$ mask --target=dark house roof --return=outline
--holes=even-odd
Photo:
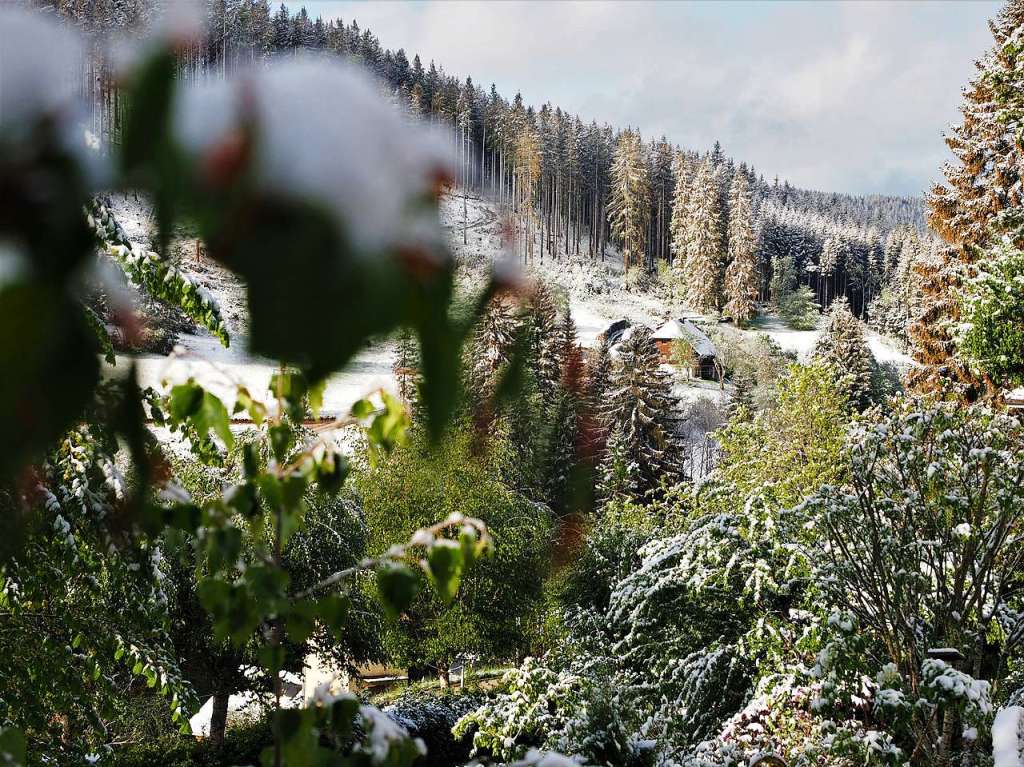
[[[603,333],[607,344],[612,346],[619,342],[623,334],[631,325],[630,320],[624,318],[617,321],[608,326]]]

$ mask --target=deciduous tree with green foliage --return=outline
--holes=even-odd
[[[771,497],[778,509],[794,505],[842,472],[840,457],[847,423],[849,419],[846,399],[838,388],[830,371],[816,366],[791,365],[788,374],[778,382],[778,404],[764,410],[751,421],[731,421],[720,435],[721,458],[715,477],[729,489],[724,499],[734,507],[756,492]]]
[[[953,750],[969,751],[975,744],[961,739],[962,727],[981,722],[990,711],[989,696],[1002,693],[1001,684],[1024,635],[1024,602],[1024,440],[1017,420],[977,406],[904,400],[895,411],[857,424],[850,437],[845,481],[824,487],[797,511],[822,533],[807,549],[820,571],[818,580],[833,604],[851,612],[870,639],[884,649],[883,662],[893,663],[890,703],[902,713],[907,730],[893,729],[913,764],[948,764]],[[953,648],[965,658],[957,669],[930,655],[932,648]]]
[[[458,654],[471,653],[498,661],[517,659],[526,653],[536,637],[542,585],[547,566],[552,522],[550,510],[506,488],[486,455],[473,455],[474,436],[471,428],[456,429],[433,451],[423,434],[417,434],[408,445],[393,452],[372,471],[358,475],[357,483],[362,495],[370,537],[370,554],[384,554],[395,540],[407,539],[436,518],[456,514],[485,523],[496,544],[495,555],[466,576],[460,592],[447,600],[422,588],[415,600],[394,615],[385,636],[385,648],[392,661],[419,673],[429,671],[447,684],[449,671]]]

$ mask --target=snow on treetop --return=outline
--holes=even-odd
[[[16,8],[0,7],[0,127],[4,130],[31,130],[40,118],[51,115],[59,120],[74,115],[78,110],[79,66],[82,48],[78,37],[70,30],[41,15]]]
[[[200,159],[209,158],[238,138],[240,127],[251,122],[256,135],[256,184],[266,191],[293,195],[321,205],[336,216],[339,225],[358,251],[371,252],[407,246],[439,250],[444,240],[434,210],[421,204],[441,180],[453,177],[452,162],[446,143],[423,127],[412,125],[381,97],[373,81],[359,69],[336,60],[302,55],[266,67],[247,70],[229,78],[184,89],[180,94],[174,133],[185,149]]]

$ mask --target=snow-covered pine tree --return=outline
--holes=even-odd
[[[731,184],[735,173],[735,168],[731,159],[716,167],[714,176],[718,197],[719,213],[719,227],[721,251],[724,255],[728,249],[729,223],[731,214],[730,201]]]
[[[730,261],[725,273],[725,292],[726,304],[723,311],[738,325],[745,323],[756,315],[756,302],[758,291],[758,277],[756,271],[756,240],[754,236],[752,202],[747,179],[743,173],[736,173],[730,191],[730,213],[728,239],[728,253]]]
[[[515,308],[511,302],[499,296],[493,300],[478,324],[473,341],[469,348],[471,358],[467,366],[469,373],[469,390],[474,400],[478,403],[488,401],[493,394],[498,374],[511,360],[515,343],[518,323]]]
[[[727,414],[730,419],[742,418],[747,419],[752,418],[755,411],[753,396],[753,390],[756,384],[754,376],[748,371],[743,371],[736,374],[733,379],[734,391],[727,408]]]
[[[513,209],[522,236],[524,261],[531,261],[534,255],[535,239],[537,220],[535,205],[541,170],[541,160],[539,140],[535,126],[532,109],[520,115],[516,115],[514,130],[514,184],[515,195],[512,201]]]
[[[630,267],[641,263],[645,252],[648,220],[650,215],[650,192],[649,169],[644,157],[644,150],[641,137],[638,131],[627,128],[619,137],[611,168],[612,183],[608,208],[608,219],[612,234],[621,244],[624,268],[627,274]]]
[[[677,150],[674,155],[673,164],[673,173],[675,184],[672,202],[670,230],[670,236],[671,240],[670,249],[673,267],[681,273],[685,267],[689,193],[691,181],[691,167],[686,155],[683,151]]]
[[[539,282],[530,299],[528,306],[528,321],[530,325],[530,367],[535,377],[539,392],[546,403],[554,402],[562,374],[562,354],[563,340],[554,297],[549,287]]]
[[[899,340],[905,344],[909,342],[909,328],[912,320],[921,309],[919,285],[920,280],[916,272],[916,266],[925,249],[916,230],[907,228],[893,231],[886,240],[884,258],[887,262],[892,259],[892,266],[888,270],[887,283],[869,309],[869,320],[872,327],[879,332]]]
[[[696,310],[707,313],[716,312],[720,306],[721,290],[721,275],[724,258],[720,229],[722,215],[716,182],[715,169],[710,159],[706,159],[694,178],[688,201],[687,241],[685,269],[688,301]]]
[[[906,232],[904,227],[897,227],[889,231],[886,236],[883,251],[883,262],[884,278],[886,282],[891,281],[896,273],[902,247],[903,239]]]
[[[846,254],[846,246],[840,237],[832,235],[828,237],[823,244],[819,261],[819,289],[818,293],[819,301],[823,308],[828,306],[834,293],[829,291],[830,286],[837,271],[844,266]]]
[[[608,433],[603,457],[599,468],[597,494],[600,501],[605,502],[618,498],[632,498],[635,494],[635,486],[629,474],[630,463],[627,453],[624,435],[618,426],[614,426]]]
[[[1020,92],[1024,85],[1024,67],[1018,62],[1020,46],[1015,44],[1024,28],[1024,0],[1009,0],[990,26],[995,44],[977,64],[978,72],[963,92],[962,123],[954,126],[945,140],[955,159],[944,166],[945,184],[935,184],[928,199],[929,223],[953,249],[919,261],[916,271],[924,303],[910,330],[911,355],[918,364],[907,377],[912,387],[919,391],[943,391],[953,381],[961,395],[970,400],[984,394],[989,387],[956,358],[950,331],[960,320],[957,293],[965,278],[971,276],[971,262],[1001,232],[1001,215],[1011,209],[1020,209],[1024,201],[1021,170],[1024,160],[1017,132],[1007,125],[1007,116],[998,97]]]
[[[651,330],[637,325],[620,344],[603,410],[606,421],[615,440],[610,440],[605,463],[605,475],[611,464],[615,464],[616,483],[614,490],[617,495],[640,501],[658,488],[662,480],[674,483],[683,477],[681,452],[674,422],[678,409],[668,375],[661,369],[658,351],[651,338]]]
[[[993,389],[1020,386],[1024,381],[1024,293],[1021,288],[1024,282],[1024,208],[1020,204],[1020,191],[1018,182],[1008,196],[1006,207],[992,226],[993,233],[1001,235],[998,240],[978,254],[977,260],[972,265],[971,279],[964,284],[960,297],[961,321],[955,329],[958,359],[963,360],[977,376]],[[1024,125],[1024,37],[1017,21],[990,72],[994,103],[1007,137],[1013,137],[1015,149],[1020,150]],[[1023,2],[1008,4],[1003,15],[1009,23],[1010,15],[1023,16]]]
[[[885,278],[885,270],[883,262],[883,244],[875,235],[870,244],[865,266],[866,270],[864,282],[864,308],[874,300],[881,291]]]
[[[969,401],[975,400],[986,391],[986,384],[957,359],[953,330],[959,319],[959,293],[968,265],[961,260],[959,250],[954,246],[948,245],[932,249],[923,249],[913,263],[906,290],[912,317],[907,330],[912,357],[918,364],[907,371],[907,382],[914,391],[925,393],[953,393]]]
[[[613,365],[609,344],[605,336],[602,334],[598,337],[596,347],[590,352],[586,367],[585,376],[586,380],[585,387],[586,395],[595,407],[599,407],[603,401],[610,387]]]
[[[544,479],[546,500],[556,513],[560,514],[572,509],[573,480],[576,469],[578,456],[577,445],[579,402],[576,393],[567,389],[559,389],[550,415],[546,457],[544,469]]]
[[[872,403],[872,384],[876,367],[876,363],[866,340],[864,324],[852,314],[845,296],[834,301],[830,310],[828,323],[817,343],[813,355],[814,361],[827,365],[839,376],[839,380],[850,404],[859,411],[865,410]]]
[[[963,91],[962,122],[952,127],[945,140],[955,159],[944,166],[945,183],[935,184],[928,199],[929,223],[947,242],[960,248],[959,256],[966,261],[972,260],[971,246],[984,246],[992,240],[994,219],[1007,207],[1020,207],[1024,202],[1024,194],[1020,182],[1024,158],[1015,133],[1007,130],[993,88],[1000,79],[999,87],[1020,91],[1024,86],[1024,70],[1017,63],[1017,51],[1009,43],[1024,27],[1024,0],[1009,0],[990,25],[995,44],[976,65],[979,71]]]
[[[582,350],[578,341],[577,328],[570,311],[566,308],[558,325],[556,333],[556,343],[557,353],[561,368],[561,381],[562,387],[575,392],[580,396],[584,396],[585,384],[585,374]]]
[[[423,114],[423,87],[417,82],[412,87],[409,94],[408,107],[408,112],[412,118],[419,119]]]
[[[288,8],[282,3],[280,7],[273,17],[271,37],[271,48],[274,53],[282,53],[292,48],[291,23]]]

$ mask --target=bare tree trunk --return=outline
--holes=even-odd
[[[226,730],[228,706],[229,702],[229,694],[224,692],[215,692],[212,699],[212,708],[210,724],[209,737],[212,743],[216,745],[221,745],[224,740]]]

